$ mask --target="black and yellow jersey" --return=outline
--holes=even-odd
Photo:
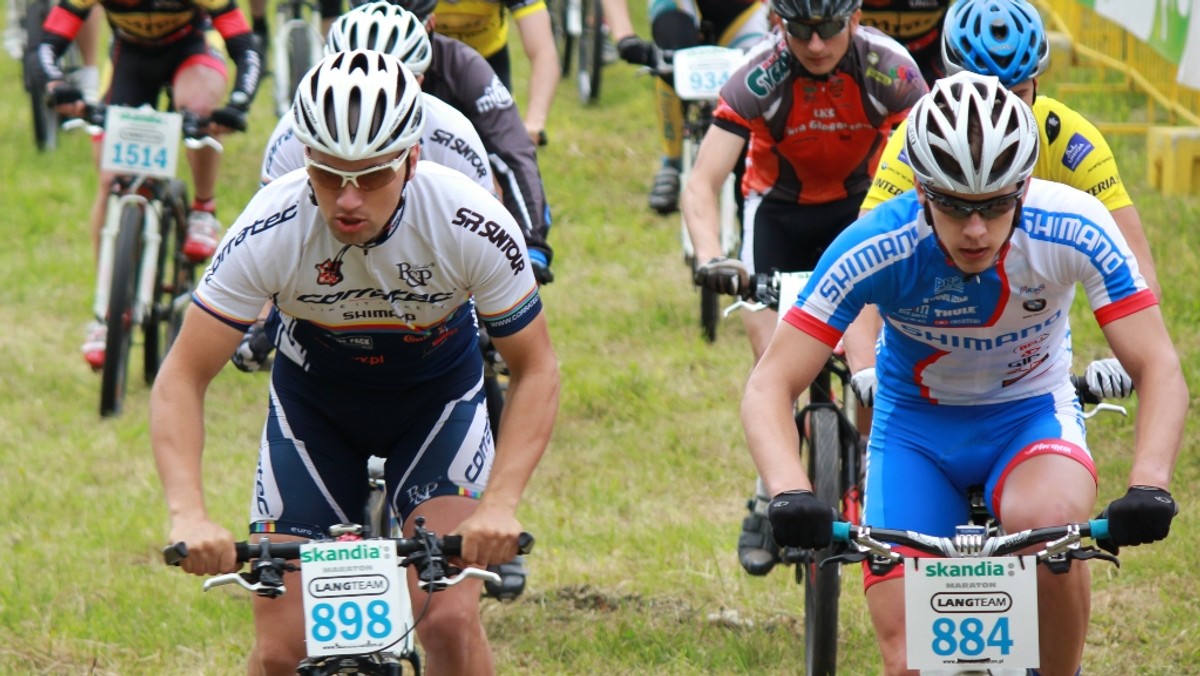
[[[538,11],[546,11],[545,0],[440,0],[434,11],[436,18],[435,31],[459,40],[469,45],[486,58],[491,57],[507,45],[510,19],[518,19]]]
[[[1107,142],[1097,128],[1077,112],[1058,100],[1040,95],[1034,102],[1033,111],[1038,124],[1040,140],[1038,160],[1033,173],[1034,177],[1071,186],[1097,197],[1110,212],[1133,204],[1121,180],[1116,160]],[[870,189],[862,205],[862,210],[870,210],[887,200],[914,187],[913,173],[904,153],[905,125],[900,125],[893,134],[883,152]]]

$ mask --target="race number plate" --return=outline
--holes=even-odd
[[[779,273],[779,316],[780,322],[788,311],[796,302],[800,293],[812,275],[812,271],[801,271],[797,272],[787,272]]]
[[[182,118],[180,114],[155,111],[151,109],[110,106],[107,110],[101,164],[103,170],[124,174],[138,174],[170,179],[175,176],[182,132]]]
[[[745,55],[740,50],[714,46],[701,46],[675,51],[673,60],[675,91],[682,100],[716,100],[721,88],[744,59]]]
[[[1037,668],[1039,661],[1036,570],[1034,557],[998,557],[994,558],[905,558],[905,602],[908,668],[913,669],[943,670],[953,668]]]
[[[301,571],[303,583],[307,654],[313,656],[365,653],[383,650],[402,652],[411,646],[411,632],[406,638],[406,644],[395,645],[412,624],[412,614],[407,591],[393,542],[367,540],[358,541],[310,543],[301,547]]]

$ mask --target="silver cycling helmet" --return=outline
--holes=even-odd
[[[842,17],[848,17],[861,7],[861,0],[770,0],[770,9],[784,21],[803,22],[817,22]]]
[[[998,78],[964,71],[937,81],[932,90],[914,105],[908,116],[905,149],[915,176],[923,185],[935,189],[967,194],[985,194],[1025,181],[1032,174],[1038,155],[1039,138],[1035,119],[1030,107],[1002,86]]]
[[[402,7],[413,13],[423,22],[432,14],[438,3],[438,0],[383,0]],[[353,8],[368,4],[366,0],[350,0],[350,6]]]
[[[325,53],[364,49],[388,53],[398,58],[417,76],[424,74],[432,61],[432,49],[429,38],[421,22],[412,12],[383,0],[379,0],[358,7],[339,16],[331,25],[325,43]]]
[[[943,60],[948,75],[964,70],[998,77],[1003,85],[1010,87],[1040,75],[1049,67],[1050,50],[1042,20],[1036,8],[1024,0],[960,0],[950,6],[945,19],[942,47]]]
[[[303,77],[297,89],[292,109],[294,134],[307,147],[342,159],[353,161],[399,152],[419,142],[424,124],[423,98],[415,76],[398,58],[386,53],[363,50],[353,50],[327,55]]]

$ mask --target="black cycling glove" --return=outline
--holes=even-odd
[[[816,498],[811,490],[793,490],[782,492],[774,497],[768,507],[768,516],[776,542],[781,546],[817,549],[828,546],[832,541],[832,527],[839,514],[835,508]]]
[[[716,293],[731,295],[743,294],[749,291],[749,278],[747,269],[742,261],[725,257],[714,257],[697,268],[694,274],[694,283],[698,286],[704,287]]]
[[[210,118],[213,123],[226,127],[235,131],[242,132],[246,131],[247,127],[247,112],[242,106],[236,105],[229,105],[225,107],[213,110]]]
[[[1129,488],[1125,496],[1111,502],[1099,516],[1109,520],[1109,539],[1096,541],[1099,546],[1115,555],[1121,546],[1132,546],[1153,542],[1167,537],[1171,522],[1179,510],[1169,491],[1155,486],[1136,485]]]
[[[644,40],[634,35],[623,37],[617,44],[617,50],[620,57],[628,63],[653,67],[657,65],[659,49],[652,43]]]

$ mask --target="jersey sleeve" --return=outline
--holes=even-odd
[[[911,167],[908,163],[904,143],[906,123],[902,122],[892,133],[883,151],[868,193],[861,206],[861,210],[871,210],[888,200],[914,188],[915,184]]]
[[[495,193],[495,181],[483,142],[475,128],[463,114],[448,104],[427,93],[424,97],[426,105],[426,124],[422,133],[421,146],[422,157],[457,171],[470,178],[490,193]]]
[[[265,185],[291,171],[304,167],[304,153],[303,144],[295,137],[291,121],[291,115],[284,115],[278,122],[266,146],[261,167],[260,182],[260,187]]]

